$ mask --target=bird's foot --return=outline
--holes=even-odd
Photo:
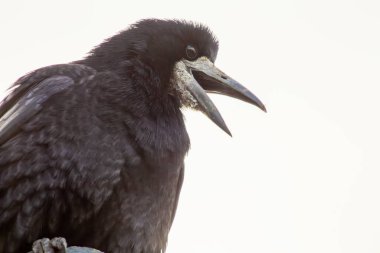
[[[67,251],[67,244],[65,239],[61,237],[57,237],[52,239],[51,240],[47,238],[40,239],[36,241],[33,243],[32,252],[35,253],[66,253]]]

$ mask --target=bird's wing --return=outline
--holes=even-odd
[[[59,64],[39,69],[24,76],[15,82],[10,88],[10,93],[0,104],[0,146],[16,133],[22,125],[40,111],[45,101],[55,94],[64,90],[78,81],[85,76],[95,73],[95,70],[83,65],[75,64]]]
[[[74,84],[74,82],[70,77],[64,76],[54,76],[44,80],[36,85],[33,89],[27,92],[0,118],[0,145],[5,142],[15,134],[17,133],[24,123],[25,123],[42,109],[44,102],[53,95],[64,90],[68,87]]]
[[[47,146],[40,139],[46,139],[49,133],[44,130],[39,131],[37,127],[29,131],[24,127],[34,120],[39,121],[43,114],[48,108],[47,103],[56,96],[74,86],[79,84],[89,76],[93,75],[96,71],[83,65],[73,64],[62,64],[39,69],[19,79],[11,88],[11,93],[0,103],[0,252],[16,252],[25,245],[25,241],[31,242],[39,237],[43,228],[42,223],[52,227],[56,226],[58,217],[48,217],[48,212],[55,212],[46,202],[56,198],[55,208],[57,213],[65,208],[58,188],[62,187],[63,177],[50,161],[47,154]],[[48,126],[50,122],[45,120],[44,125]]]

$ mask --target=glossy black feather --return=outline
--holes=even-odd
[[[183,57],[184,50],[188,44],[197,45],[201,54],[215,61],[218,46],[214,37],[207,28],[196,24],[177,21],[144,20],[111,38],[93,50],[86,59],[70,64],[54,65],[31,72],[16,82],[11,93],[2,103],[0,109],[0,253],[26,252],[31,249],[31,243],[38,238],[60,236],[65,237],[70,245],[93,247],[109,253],[126,252],[150,253],[161,252],[165,250],[169,230],[173,221],[183,178],[184,169],[183,160],[189,148],[189,140],[180,109],[181,105],[174,88],[169,83],[172,68],[175,62]]]

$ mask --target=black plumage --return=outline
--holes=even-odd
[[[2,103],[0,109],[0,253],[27,252],[34,240],[44,237],[64,236],[69,244],[92,247],[111,253],[124,252],[152,253],[165,251],[167,238],[175,213],[184,173],[184,158],[190,144],[180,108],[184,106],[189,106],[202,111],[224,130],[229,133],[222,119],[211,101],[204,95],[206,91],[226,94],[252,103],[265,109],[259,100],[222,72],[213,67],[219,45],[208,28],[194,23],[168,20],[143,20],[107,40],[92,51],[85,59],[69,64],[54,65],[36,70],[17,80],[11,88],[11,92]],[[197,65],[203,59],[207,70]],[[224,83],[223,89],[216,85]]]

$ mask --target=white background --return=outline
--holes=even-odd
[[[3,90],[20,76],[38,67],[80,59],[96,44],[139,19],[152,17],[189,19],[202,22],[210,26],[220,40],[220,48],[216,65],[252,90],[268,107],[267,115],[248,104],[229,98],[212,96],[233,134],[233,139],[220,130],[201,113],[186,112],[187,125],[192,141],[192,148],[187,158],[185,181],[175,222],[169,240],[168,253],[245,252],[333,253],[344,252],[380,252],[380,206],[379,202],[380,184],[379,135],[380,127],[379,113],[380,105],[380,1],[356,0],[283,1],[279,0],[245,1],[160,1],[134,1],[1,1],[0,6],[0,85]]]

